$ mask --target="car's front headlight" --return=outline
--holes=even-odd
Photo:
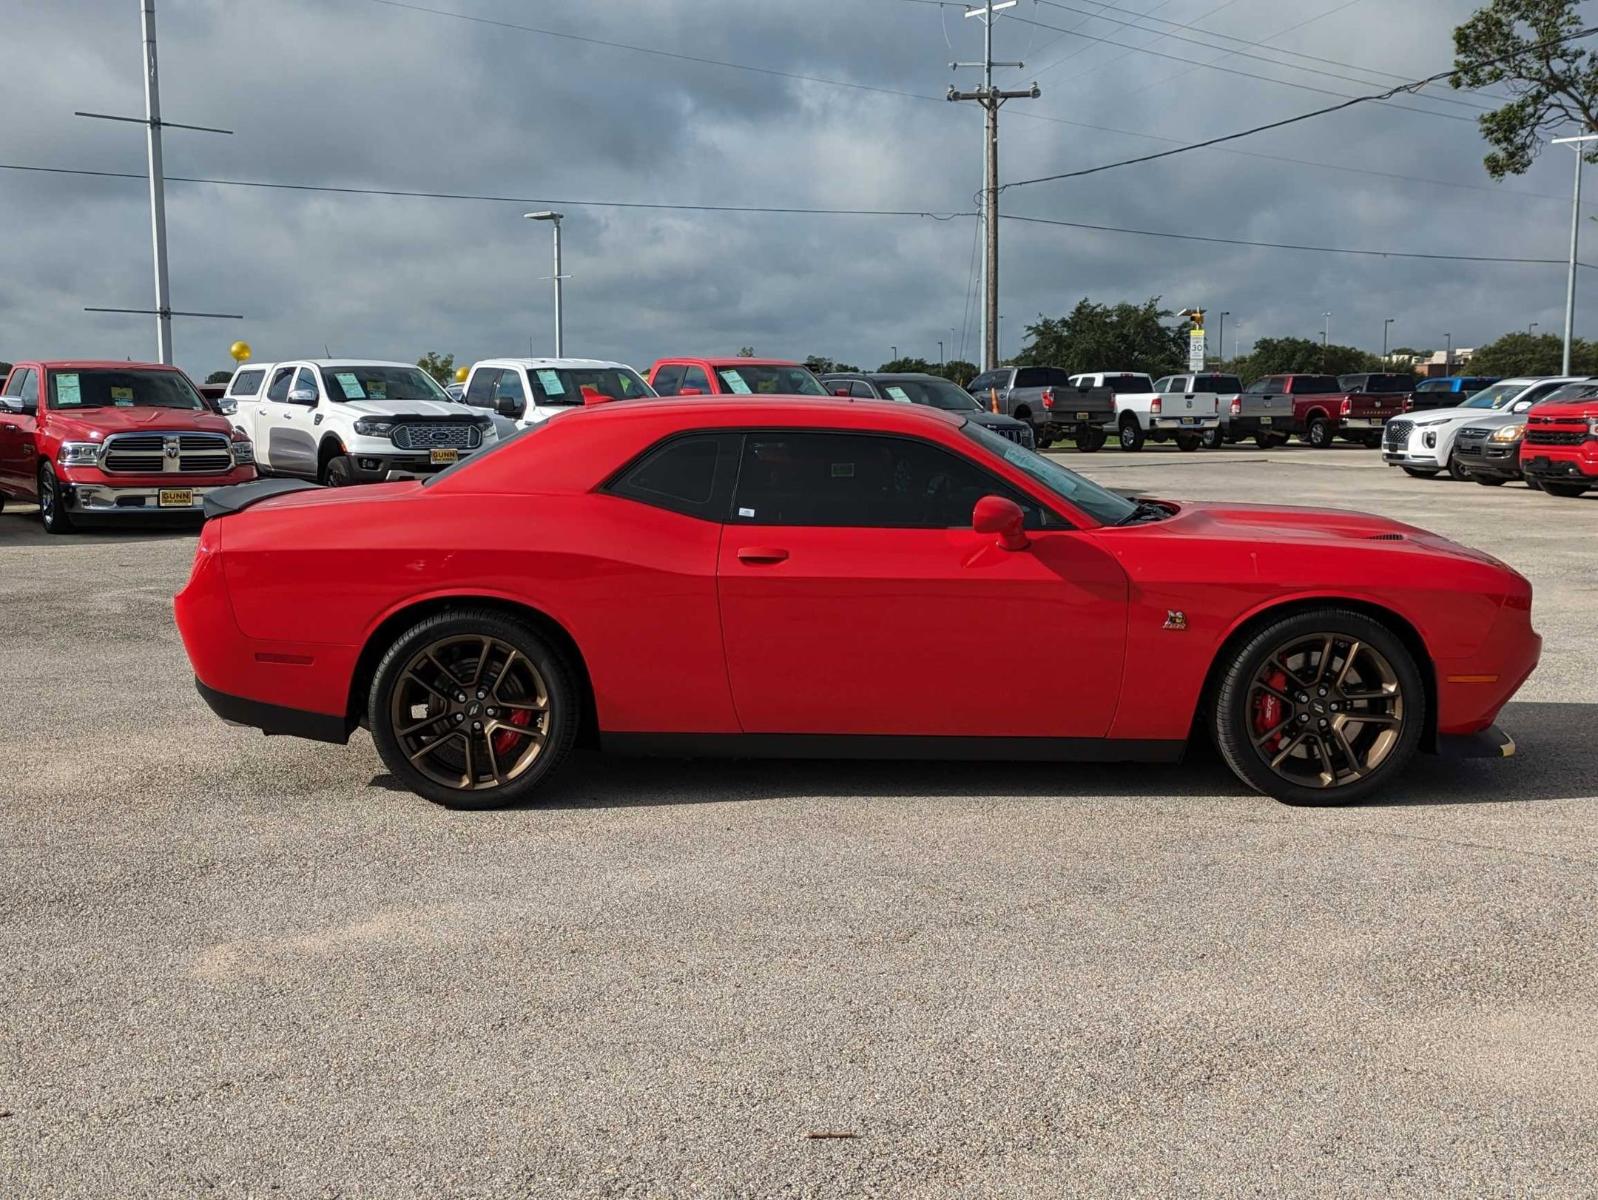
[[[357,420],[354,425],[354,430],[358,435],[384,437],[391,436],[396,422],[389,420],[368,417]]]
[[[1499,428],[1491,434],[1489,440],[1494,443],[1507,444],[1520,441],[1524,433],[1524,425],[1513,425]]]
[[[232,442],[232,447],[234,462],[238,465],[254,464],[253,443],[246,438],[236,438]]]
[[[1598,438],[1598,417],[1590,417],[1588,420],[1588,432],[1590,437]]]
[[[102,447],[100,443],[92,442],[74,442],[68,441],[61,444],[57,457],[58,464],[66,467],[81,466],[98,466]]]

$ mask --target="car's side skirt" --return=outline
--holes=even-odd
[[[600,733],[601,750],[622,755],[670,757],[726,757],[840,759],[913,759],[999,761],[1150,762],[1171,763],[1181,761],[1187,744],[1182,740],[968,736],[773,734]]]

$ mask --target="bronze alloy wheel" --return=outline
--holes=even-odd
[[[1359,781],[1378,770],[1399,743],[1405,723],[1405,696],[1395,668],[1374,646],[1353,636],[1319,633],[1291,638],[1274,649],[1254,673],[1248,698],[1252,747],[1269,769],[1288,782],[1301,787],[1331,789]]]
[[[399,749],[411,766],[434,784],[459,792],[491,791],[510,785],[531,770],[547,746],[550,730],[550,689],[542,673],[528,656],[508,642],[489,635],[459,634],[428,642],[408,655],[388,696],[391,731]]]

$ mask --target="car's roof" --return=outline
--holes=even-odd
[[[179,368],[172,365],[121,360],[84,360],[69,359],[61,360],[20,360],[19,365],[25,362],[47,369],[64,369],[142,370],[179,372]]]
[[[929,420],[958,425],[964,416],[924,406],[882,401],[831,397],[787,395],[748,396],[728,395],[710,397],[637,399],[586,406],[563,417],[562,421],[629,420],[644,414],[670,414],[686,427],[727,425],[811,426],[842,422],[851,427],[888,427],[910,431]]]
[[[800,367],[804,365],[798,361],[773,358],[694,356],[667,356],[656,360],[654,366],[675,363],[703,363],[714,367],[765,366]]]
[[[394,367],[418,369],[416,363],[385,360],[356,358],[342,359],[319,359],[310,358],[279,360],[275,365],[285,365],[291,363],[305,363],[321,368],[354,367]]]
[[[473,366],[544,368],[548,369],[569,368],[614,368],[633,370],[627,364],[606,360],[566,357],[506,357],[478,360]]]
[[[951,382],[943,377],[927,372],[888,372],[842,371],[825,373],[820,377],[824,380],[861,379],[874,382],[887,382],[903,380],[919,381],[928,380]]]

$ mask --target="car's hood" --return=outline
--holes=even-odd
[[[1172,533],[1267,545],[1287,543],[1346,546],[1357,544],[1420,549],[1499,564],[1499,560],[1483,552],[1458,544],[1438,534],[1381,516],[1351,510],[1243,504],[1222,502],[1183,502],[1176,518],[1143,528],[1167,529]]]
[[[1508,410],[1481,410],[1480,415],[1464,423],[1470,427],[1497,428],[1508,425],[1525,424],[1529,414],[1525,412],[1516,413]]]
[[[1404,419],[1413,421],[1417,425],[1442,424],[1452,421],[1474,420],[1491,416],[1507,411],[1507,409],[1453,407],[1427,410],[1396,414],[1393,419]]]
[[[452,417],[468,422],[483,414],[463,410],[463,406],[448,401],[420,400],[379,400],[369,399],[334,402],[336,411],[353,413],[357,416],[370,416],[393,417],[397,416]]]
[[[1018,419],[1002,414],[993,413],[986,410],[979,411],[969,411],[964,414],[968,420],[987,428],[1006,428],[1025,424]]]
[[[124,408],[106,407],[89,409],[56,409],[49,412],[48,420],[51,427],[63,437],[72,438],[91,437],[96,434],[107,436],[120,433],[161,430],[199,431],[229,434],[233,425],[224,417],[209,411],[146,407]]]

